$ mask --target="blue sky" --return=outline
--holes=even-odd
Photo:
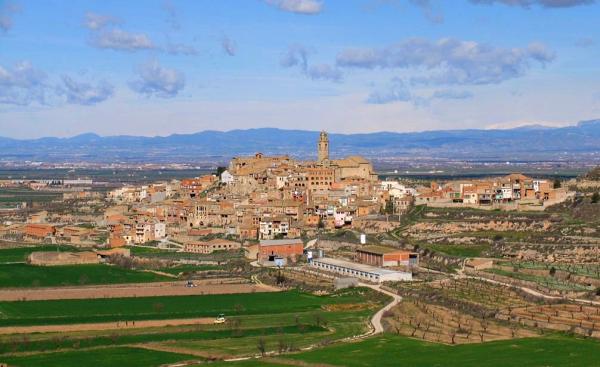
[[[0,136],[27,138],[45,136],[70,136],[90,131],[105,135],[163,135],[201,131],[262,127],[322,130],[338,132],[399,131],[472,128],[506,128],[528,124],[560,126],[600,117],[600,0],[238,0],[216,1],[189,0],[119,1],[0,0]]]

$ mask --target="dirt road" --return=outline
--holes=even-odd
[[[89,286],[21,289],[0,289],[0,301],[37,300],[76,299],[111,298],[190,295],[223,294],[279,291],[279,289],[263,284],[241,283],[237,280],[227,279],[213,279],[209,280],[194,281],[195,287],[185,287],[185,281],[169,282],[145,283]]]
[[[369,336],[379,334],[385,332],[381,321],[384,313],[392,308],[402,301],[402,297],[398,295],[383,289],[379,285],[375,285],[363,283],[360,283],[360,286],[368,287],[376,291],[387,295],[393,298],[392,301],[385,306],[372,316],[371,321],[370,321],[373,328],[371,333],[366,334],[365,336]]]

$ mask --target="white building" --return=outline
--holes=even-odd
[[[413,188],[407,187],[399,182],[397,181],[382,181],[381,184],[381,188],[386,191],[388,191],[389,195],[396,198],[402,198],[409,195],[413,196],[417,196],[417,190]]]
[[[154,235],[155,239],[162,239],[166,237],[166,224],[161,222],[159,222],[154,224]]]
[[[312,261],[312,266],[313,266],[321,270],[336,273],[348,277],[355,277],[367,281],[377,283],[388,281],[412,281],[412,273],[385,269],[338,259],[328,258],[319,258]]]
[[[220,178],[221,183],[228,185],[232,184],[234,181],[234,176],[227,170],[226,170],[222,172]]]

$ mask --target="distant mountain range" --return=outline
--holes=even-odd
[[[188,163],[214,161],[226,161],[233,156],[248,155],[260,152],[267,154],[287,154],[300,158],[310,158],[316,156],[316,143],[319,131],[285,130],[270,128],[258,129],[234,130],[225,132],[205,131],[192,134],[176,134],[165,137],[111,136],[104,137],[91,133],[65,138],[52,137],[27,140],[22,140],[0,137],[0,161],[33,161],[56,162],[68,161],[101,162],[175,162]],[[402,157],[453,159],[477,161],[486,160],[555,160],[559,157],[594,155],[600,154],[600,120],[580,122],[574,126],[555,128],[535,125],[503,130],[450,130],[407,133],[382,132],[359,134],[330,134],[331,155],[335,157],[353,154],[359,154],[377,160]]]

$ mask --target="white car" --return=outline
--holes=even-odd
[[[226,319],[224,314],[219,314],[217,318],[214,320],[214,324],[222,324],[226,322]]]

